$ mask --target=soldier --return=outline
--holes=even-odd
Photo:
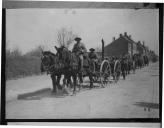
[[[95,61],[99,60],[98,59],[98,55],[95,53],[95,49],[93,48],[88,49],[90,50],[89,57],[91,59]]]
[[[72,52],[76,53],[77,56],[79,56],[80,60],[81,65],[80,63],[80,69],[82,72],[83,68],[83,55],[86,51],[87,53],[87,51],[84,44],[80,42],[81,40],[81,38],[80,37],[76,37],[74,40],[78,43],[74,44],[74,46],[72,50]]]
[[[93,48],[88,49],[90,50],[89,56],[88,54],[90,60],[94,61],[95,65],[95,68],[97,68],[98,62],[98,56],[95,52],[95,49]]]

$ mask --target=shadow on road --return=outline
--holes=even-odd
[[[159,104],[158,103],[154,103],[144,102],[135,102],[137,103],[133,104],[141,107],[155,109],[159,109]]]
[[[52,97],[61,98],[65,97],[64,93],[60,91],[59,90],[58,94],[53,93],[51,88],[46,88],[42,89],[32,92],[22,94],[18,95],[17,99],[20,100],[39,100],[45,97]]]
[[[17,99],[20,100],[41,100],[41,99],[46,97],[53,98],[64,98],[64,97],[69,95],[71,94],[73,90],[68,92],[68,90],[58,90],[58,93],[57,94],[52,92],[52,89],[50,88],[44,88],[36,91],[20,94],[18,95]],[[90,89],[90,86],[88,85],[82,85],[82,87],[78,92],[78,88],[77,91],[78,94],[80,90],[81,93],[81,91],[85,91],[95,89],[100,88],[101,87],[94,85],[92,89]]]

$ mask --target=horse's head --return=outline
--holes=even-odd
[[[41,71],[48,70],[49,66],[50,67],[52,63],[52,56],[50,51],[42,51],[41,62]]]
[[[59,59],[60,60],[64,60],[64,61],[69,58],[66,57],[68,57],[69,51],[66,47],[62,46],[58,48],[58,47],[55,46],[55,48],[57,51],[57,55]]]

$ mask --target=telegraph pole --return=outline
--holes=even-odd
[[[102,60],[104,60],[104,40],[102,38]]]

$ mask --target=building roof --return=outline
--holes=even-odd
[[[132,44],[136,44],[137,46],[137,44],[133,39],[128,36],[126,32],[123,34],[125,35],[121,34],[120,35],[117,39],[113,40],[110,44],[106,45],[105,47],[112,44],[113,43],[117,42],[118,39],[122,38],[128,42]]]

